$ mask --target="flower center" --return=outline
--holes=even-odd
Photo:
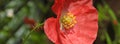
[[[76,23],[75,17],[76,18],[72,13],[67,13],[67,14],[62,16],[61,21],[62,24],[65,29],[67,29],[72,28]]]

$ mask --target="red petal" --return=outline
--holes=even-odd
[[[64,0],[55,0],[54,5],[52,7],[53,12],[57,15],[60,15],[62,9],[63,1]]]
[[[93,44],[94,40],[96,39],[96,36],[97,36],[97,30],[98,30],[98,21],[97,20],[98,20],[98,17],[97,14],[95,10],[94,12],[90,12],[94,10],[89,11],[90,13],[86,13],[87,14],[79,15],[79,16],[77,16],[77,21],[78,23],[76,24],[76,26],[74,27],[74,29],[73,29],[76,32],[76,35],[77,35],[76,38],[78,38],[80,42],[81,41],[80,43],[82,44]],[[79,20],[80,18],[81,20]],[[75,36],[74,36],[75,37]],[[71,38],[71,37],[70,37]],[[77,40],[78,41],[78,40]],[[81,41],[82,40],[82,41]]]
[[[90,2],[88,3],[84,1],[78,1],[74,3],[72,3],[70,4],[68,10],[68,11],[73,13],[74,15],[78,15],[80,12],[81,14],[87,12],[88,11],[87,8],[93,8],[92,4],[90,4],[91,1],[87,1]],[[81,4],[81,2],[82,2],[82,3]]]
[[[98,27],[98,17],[96,9],[91,7],[84,6],[83,10],[84,9],[83,11],[77,9],[74,11],[71,12],[74,13],[79,12],[75,15],[78,15],[76,17],[77,23],[74,27],[73,29],[74,33],[69,34],[65,35],[69,37],[68,38],[73,42],[71,43],[78,44],[93,44],[93,41],[96,39]],[[79,7],[81,7],[80,5]],[[75,8],[74,6],[73,8]],[[77,11],[76,12],[76,10],[77,10]],[[81,12],[82,12],[82,13],[81,14]]]
[[[56,19],[54,18],[48,18],[45,22],[44,26],[44,30],[48,38],[55,43],[57,40],[57,33],[56,28],[57,30],[56,25]]]
[[[64,6],[63,8],[67,8],[66,9],[73,3],[75,3],[81,5],[92,5],[92,0],[64,0],[63,4],[64,3],[63,7]],[[76,6],[78,6],[77,4]],[[75,6],[75,5],[74,4],[74,6]]]
[[[69,11],[67,10],[68,8],[72,3],[77,2],[79,5],[88,5],[89,6],[89,5],[92,5],[92,0],[55,0],[54,5],[52,7],[53,12],[57,15],[60,16],[61,13],[61,11],[64,11],[65,10],[65,11]],[[72,8],[73,6],[76,6],[76,5],[73,5]],[[76,9],[78,9],[77,7]],[[78,6],[78,5],[77,5]]]

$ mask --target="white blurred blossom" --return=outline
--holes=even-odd
[[[14,10],[12,9],[8,9],[6,10],[7,14],[8,17],[13,17],[14,15]]]

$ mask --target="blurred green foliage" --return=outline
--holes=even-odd
[[[99,28],[98,37],[96,41],[102,41],[101,42],[101,44],[120,44],[120,25],[119,18],[115,12],[111,9],[107,2],[106,2],[102,0],[102,4],[97,4],[97,8],[99,13],[99,22],[98,20],[99,24]],[[119,13],[118,15],[120,15]],[[118,10],[119,12],[119,9]],[[97,43],[98,42],[96,42],[96,43]]]
[[[0,0],[0,44],[22,44],[23,40],[25,37],[26,36],[27,36],[29,32],[30,34],[31,29],[29,25],[25,24],[24,23],[24,19],[25,17],[29,17],[29,18],[33,19],[39,23],[43,23],[44,21],[47,17],[43,17],[47,15],[46,13],[50,14],[48,15],[49,17],[51,13],[52,16],[53,14],[50,10],[50,6],[51,6],[53,2],[52,1],[50,2],[47,0],[46,1],[42,0]],[[39,30],[40,31],[35,32],[37,31],[33,31],[30,35],[30,37],[26,40],[25,44],[52,44],[52,42],[48,40],[48,39],[44,33],[44,32],[42,29],[41,31]]]
[[[28,40],[27,38],[25,44],[53,44],[46,36],[43,30],[33,31],[32,31],[30,26],[24,23],[24,18],[27,17],[31,19],[34,19],[37,23],[41,24],[42,23],[49,17],[54,16],[55,18],[55,16],[52,11],[51,8],[51,7],[53,4],[54,0],[0,0],[0,44],[22,44],[24,38],[28,35],[29,35]],[[119,12],[118,10],[118,16],[115,15],[117,14],[113,11],[108,3],[104,1],[101,2],[103,3],[94,3],[97,5],[95,5],[98,11],[99,15],[99,19],[98,24],[99,22],[99,27],[98,36],[95,42],[93,43],[96,44],[120,44],[120,17],[119,19],[120,14],[120,10],[118,8]],[[94,0],[95,2],[97,1],[95,0]],[[30,36],[29,34],[30,32]]]

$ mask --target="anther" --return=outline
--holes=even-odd
[[[67,14],[62,16],[61,19],[61,24],[62,24],[64,28],[68,29],[73,27],[76,23],[76,18],[75,20],[76,17],[71,13],[67,13]]]

